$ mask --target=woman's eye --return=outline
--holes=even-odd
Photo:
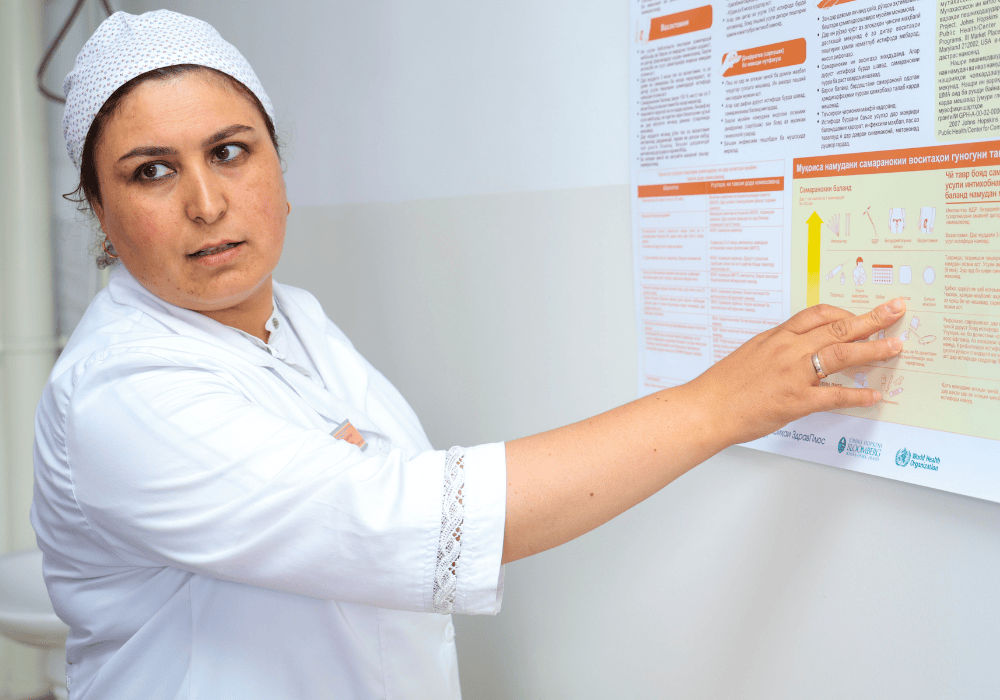
[[[244,148],[235,144],[227,144],[216,148],[214,153],[218,161],[223,162],[228,162],[233,160],[245,152]]]
[[[144,165],[139,169],[138,174],[140,179],[149,180],[156,180],[166,176],[172,172],[170,168],[164,164],[160,163],[149,163]]]

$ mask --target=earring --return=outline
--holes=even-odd
[[[113,245],[106,236],[102,243],[102,247],[105,254],[109,257],[113,259],[117,259],[119,257]]]
[[[287,204],[287,213],[290,214],[291,210],[291,206],[290,202],[286,202]]]

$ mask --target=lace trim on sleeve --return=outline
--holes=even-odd
[[[461,447],[453,447],[446,453],[444,471],[444,484],[441,525],[433,590],[433,603],[435,612],[448,615],[454,611],[454,604],[457,587],[458,561],[461,554],[461,537],[464,520],[464,505],[463,501],[465,480],[464,463],[465,449]]]

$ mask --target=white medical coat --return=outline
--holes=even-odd
[[[73,700],[150,700],[460,698],[451,617],[431,612],[444,498],[444,452],[433,451],[414,413],[393,386],[360,355],[307,291],[274,284],[274,295],[319,370],[325,388],[237,337],[239,333],[206,317],[159,300],[119,266],[106,289],[96,296],[53,371],[36,413],[36,480],[32,519],[44,557],[44,575],[55,610],[71,629],[67,645],[67,675]],[[464,458],[463,520],[454,611],[495,614],[500,607],[506,475],[502,443],[468,448]],[[346,417],[370,443],[365,452],[328,434]]]

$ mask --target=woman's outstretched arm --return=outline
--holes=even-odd
[[[690,383],[656,393],[581,422],[510,442],[506,446],[508,487],[503,563],[513,561],[565,543],[612,519],[726,447],[758,438],[810,413],[841,408],[871,406],[882,398],[877,390],[822,386],[811,359],[816,352],[827,375],[895,356],[903,348],[899,339],[864,340],[901,319],[905,307],[900,299],[860,316],[827,305],[809,307],[779,326],[759,334]]]

